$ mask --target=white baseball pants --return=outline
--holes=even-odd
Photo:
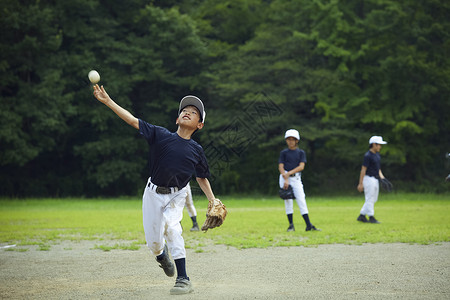
[[[186,254],[184,240],[182,236],[182,228],[180,222],[182,219],[186,196],[186,187],[172,194],[159,194],[149,187],[150,178],[144,191],[142,208],[143,216],[143,224],[147,245],[150,250],[155,256],[160,255],[163,251],[165,242],[166,242],[173,259],[185,258]]]
[[[187,196],[186,197],[185,206],[188,212],[189,216],[190,217],[197,216],[197,214],[193,201],[191,189],[190,184],[189,182],[186,187]]]
[[[289,177],[289,183],[292,187],[294,192],[295,198],[300,210],[301,215],[308,214],[308,210],[305,198],[304,188],[302,183],[300,174],[297,174],[293,177]],[[293,199],[289,199],[285,200],[285,206],[286,214],[293,214],[294,211],[293,206]],[[281,189],[284,185],[285,180],[282,175],[280,173],[279,180],[279,185]]]
[[[365,202],[360,212],[360,214],[369,216],[374,216],[374,204],[377,202],[379,193],[379,182],[377,178],[365,175],[363,179],[363,183],[365,198]]]

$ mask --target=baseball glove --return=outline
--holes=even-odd
[[[218,227],[222,225],[225,219],[227,214],[227,210],[225,206],[220,200],[216,198],[215,200],[209,201],[207,211],[207,217],[203,225],[202,226],[201,230],[206,232],[208,229],[212,229],[216,227]]]
[[[384,179],[380,179],[381,186],[385,191],[390,192],[393,190],[393,186],[391,182],[386,178],[382,178]]]
[[[295,198],[292,186],[290,184],[287,189],[281,188],[279,190],[279,194],[280,198],[285,200],[288,199],[293,199]]]

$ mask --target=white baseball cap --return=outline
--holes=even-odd
[[[196,107],[200,113],[200,120],[203,124],[205,122],[206,114],[203,103],[202,102],[198,97],[190,95],[183,97],[181,101],[180,102],[178,114],[179,115],[184,108],[191,105]]]
[[[290,129],[286,131],[285,135],[285,139],[289,137],[293,137],[297,139],[298,140],[300,140],[300,136],[298,131],[294,129]]]
[[[383,140],[381,136],[372,136],[369,140],[369,144],[374,144],[372,143],[379,144],[387,144],[387,142]]]

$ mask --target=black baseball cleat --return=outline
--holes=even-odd
[[[165,245],[163,253],[165,253],[165,254],[161,260],[157,260],[159,259],[157,257],[156,260],[160,265],[160,267],[164,270],[165,274],[169,277],[173,277],[175,273],[175,269],[174,265],[171,261],[170,259],[168,250],[167,245]]]
[[[295,231],[295,228],[293,224],[290,224],[287,230],[287,232]]]
[[[376,224],[380,224],[380,222],[373,217],[375,216],[370,216],[368,222],[371,223]]]
[[[190,231],[199,231],[199,228],[198,223],[194,223],[192,229],[191,227]]]
[[[321,229],[317,228],[313,225],[309,226],[311,227],[306,227],[305,231],[321,231]]]
[[[367,223],[368,221],[366,217],[366,216],[361,214],[361,215],[358,216],[357,221],[364,222],[362,223]]]

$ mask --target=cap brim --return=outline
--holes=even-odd
[[[198,98],[194,96],[185,96],[180,102],[178,114],[180,114],[182,109],[183,109],[188,106],[193,106],[197,108],[199,110],[200,114],[200,119],[202,123],[204,123],[206,114],[205,113],[204,106],[201,100]]]

